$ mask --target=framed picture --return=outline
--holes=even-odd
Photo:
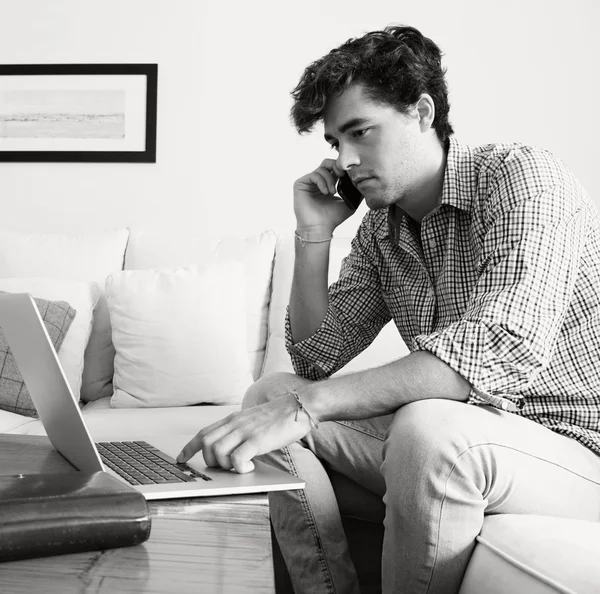
[[[156,162],[157,78],[157,64],[61,64],[57,65],[0,65],[0,161],[22,162]]]

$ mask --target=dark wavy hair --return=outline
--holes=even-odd
[[[294,100],[290,115],[293,123],[299,133],[309,132],[322,117],[329,98],[340,95],[353,84],[362,84],[369,98],[378,103],[392,106],[402,113],[408,113],[409,107],[415,104],[423,93],[429,94],[435,103],[435,117],[432,125],[441,143],[445,145],[453,130],[448,118],[449,112],[448,90],[445,75],[446,71],[441,64],[442,51],[432,40],[424,36],[415,28],[409,26],[391,25],[380,31],[370,32],[359,38],[353,38],[312,63],[306,68],[298,84],[291,94]]]

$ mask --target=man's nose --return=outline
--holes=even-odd
[[[338,167],[344,171],[348,171],[351,167],[360,165],[360,159],[358,154],[352,147],[340,145],[339,149],[338,156],[336,163]]]

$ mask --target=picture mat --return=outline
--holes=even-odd
[[[0,115],[5,113],[2,98],[4,91],[38,91],[66,91],[70,90],[83,91],[105,90],[116,91],[123,91],[125,96],[125,138],[119,139],[95,138],[0,138],[0,151],[144,151],[146,147],[146,108],[147,76],[143,74],[121,75],[20,75],[0,76]]]

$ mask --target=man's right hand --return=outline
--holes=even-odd
[[[345,173],[337,165],[335,159],[325,159],[317,169],[299,178],[294,184],[294,210],[297,221],[297,232],[307,239],[323,239],[332,235],[333,230],[353,214],[352,210],[346,205],[342,199],[335,195],[337,181]]]

